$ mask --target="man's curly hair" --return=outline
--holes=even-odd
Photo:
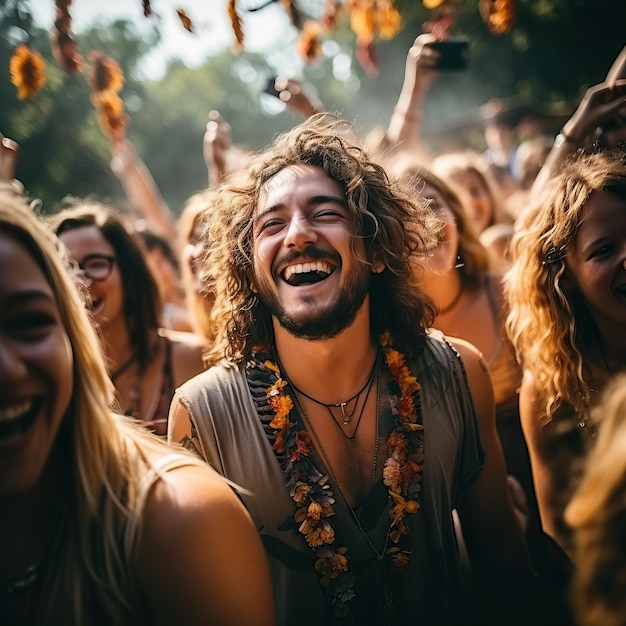
[[[417,197],[409,197],[396,184],[391,182],[382,166],[370,160],[359,144],[352,125],[332,114],[319,114],[278,137],[273,144],[258,154],[247,171],[241,172],[220,187],[215,204],[203,216],[207,244],[203,277],[216,296],[211,319],[217,335],[207,355],[208,364],[213,364],[225,358],[234,364],[248,359],[257,348],[270,346],[272,342],[270,313],[254,292],[253,221],[259,197],[268,182],[280,171],[292,165],[309,165],[321,168],[343,188],[348,208],[353,217],[356,236],[352,243],[353,252],[359,260],[371,266],[380,262],[386,269],[380,273],[372,273],[369,291],[373,338],[389,329],[399,349],[415,354],[423,343],[424,331],[433,321],[432,303],[411,284],[411,257],[425,248],[436,231],[435,221],[425,202]],[[365,258],[360,258],[356,245],[357,238],[364,240]]]

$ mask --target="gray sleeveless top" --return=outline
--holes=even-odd
[[[392,592],[396,624],[444,625],[462,622],[462,606],[458,552],[452,517],[464,489],[470,484],[482,467],[483,455],[478,436],[473,404],[460,357],[450,345],[432,331],[423,354],[409,366],[421,384],[421,402],[425,432],[425,458],[420,512],[407,518],[411,526],[413,549],[408,568],[400,572],[390,567],[383,569],[338,490],[333,488],[336,500],[333,521],[338,545],[346,546],[356,575],[355,597],[350,603],[355,625],[383,625],[381,602],[384,575]],[[261,535],[270,561],[280,624],[284,626],[322,626],[336,623],[313,568],[314,556],[301,535],[285,523],[296,508],[285,486],[286,480],[255,408],[243,367],[218,365],[196,376],[178,389],[178,394],[195,427],[204,457],[219,472],[242,488],[240,494]],[[365,503],[357,512],[362,527],[378,551],[382,552],[390,522],[386,488],[380,480],[373,487]],[[392,419],[386,394],[382,399],[381,451],[388,431],[383,424]],[[319,459],[317,465],[323,473],[328,473]]]

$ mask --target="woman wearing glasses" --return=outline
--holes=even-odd
[[[117,210],[94,201],[78,201],[50,218],[52,226],[78,266],[89,293],[89,309],[102,338],[111,378],[118,392],[118,400],[124,413],[143,421],[155,433],[162,436],[166,434],[169,407],[175,388],[202,370],[202,339],[190,333],[178,333],[162,329],[160,318],[161,305],[157,286],[150,271],[141,241],[131,226]]]

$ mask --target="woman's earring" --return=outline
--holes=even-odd
[[[458,268],[464,267],[465,264],[462,261],[460,256],[458,254],[457,257],[457,262],[455,266],[455,269],[460,269]]]

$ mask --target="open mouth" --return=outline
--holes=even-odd
[[[283,278],[290,286],[297,286],[313,284],[317,283],[325,279],[333,272],[333,268],[325,261],[312,261],[299,264],[290,265],[283,272]]]
[[[96,298],[91,300],[87,307],[90,312],[90,313],[95,314],[99,312],[103,305],[104,300],[101,298]]]
[[[37,400],[29,399],[0,409],[0,440],[5,440],[17,435],[27,432],[34,422],[41,405],[41,401]]]

